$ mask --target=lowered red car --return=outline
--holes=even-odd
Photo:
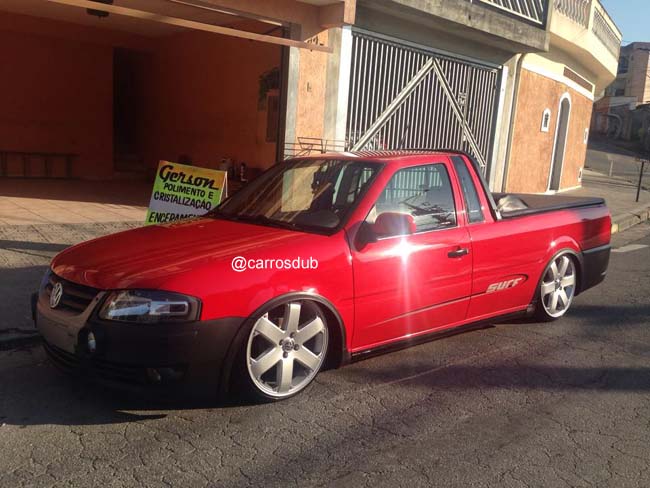
[[[282,399],[302,391],[325,365],[336,367],[367,354],[424,340],[456,328],[515,314],[535,314],[539,320],[557,319],[567,312],[575,295],[603,281],[609,261],[610,215],[602,199],[557,196],[490,194],[476,163],[465,154],[454,152],[403,153],[330,154],[292,160],[276,165],[204,217],[136,229],[104,237],[69,248],[55,257],[34,302],[34,317],[52,361],[69,370],[87,373],[106,381],[163,390],[199,386],[211,392],[244,390],[262,399]]]

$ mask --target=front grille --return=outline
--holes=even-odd
[[[89,287],[77,284],[59,277],[52,272],[44,289],[46,298],[49,300],[52,290],[56,283],[60,282],[63,288],[63,293],[60,301],[57,310],[64,310],[76,314],[84,312],[93,299],[97,296],[99,290]]]
[[[118,364],[98,358],[78,355],[67,352],[45,341],[44,346],[49,357],[54,364],[67,372],[85,375],[94,375],[109,380],[122,383],[141,384],[146,382],[145,367],[129,366]]]

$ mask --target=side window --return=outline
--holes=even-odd
[[[460,182],[467,210],[468,220],[471,223],[484,222],[484,217],[481,207],[480,200],[475,186],[465,162],[460,156],[453,156],[452,159],[453,164]]]
[[[414,218],[417,232],[453,227],[457,222],[453,193],[448,172],[444,164],[431,164],[407,168],[401,170],[394,174],[377,201],[367,220],[371,224],[381,213],[392,212],[409,214]]]

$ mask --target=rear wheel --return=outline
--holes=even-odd
[[[538,297],[538,301],[536,309],[536,315],[538,319],[548,321],[554,320],[561,317],[566,313],[570,306],[574,297],[577,283],[577,273],[575,263],[573,257],[568,253],[563,253],[553,259],[545,270],[539,285]]]
[[[242,355],[244,360],[243,371],[250,392],[259,399],[276,400],[290,397],[305,389],[313,380],[323,365],[327,354],[329,333],[326,319],[320,308],[313,302],[306,300],[292,300],[275,307],[255,319],[251,329]]]

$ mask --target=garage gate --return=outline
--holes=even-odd
[[[382,150],[439,148],[458,149],[468,152],[476,158],[484,172],[488,173],[493,149],[502,71],[499,67],[437,53],[422,47],[359,30],[353,30],[351,75],[346,134],[347,148],[351,150]]]

